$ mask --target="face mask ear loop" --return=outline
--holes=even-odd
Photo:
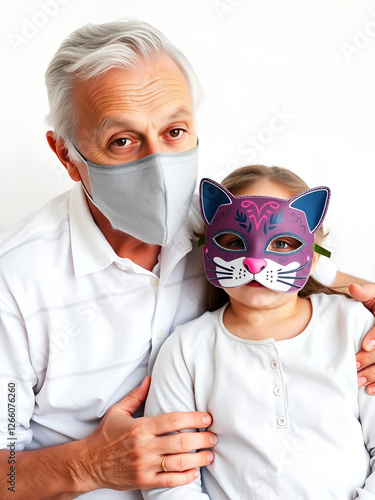
[[[332,257],[331,256],[331,252],[325,249],[314,242],[313,241],[312,247],[313,251],[328,258]]]
[[[96,206],[95,202],[94,202],[93,198],[88,191],[83,182],[81,178],[81,184],[86,195],[95,206]],[[73,146],[76,152],[79,157],[85,164],[87,167],[87,162],[85,158],[83,157],[74,144],[73,145]]]

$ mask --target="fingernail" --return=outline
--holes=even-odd
[[[211,444],[215,444],[217,443],[217,439],[216,435],[211,434],[210,436],[210,440]]]
[[[207,455],[207,460],[210,464],[212,462],[214,457],[212,452],[208,452]]]
[[[373,339],[371,339],[367,341],[364,344],[364,348],[369,351],[373,349],[375,346],[375,340]]]
[[[375,393],[375,387],[368,387],[367,392],[368,390],[368,394],[374,395]]]
[[[200,474],[198,470],[197,470],[194,475],[195,475],[196,478],[198,478]]]
[[[206,424],[212,423],[211,422],[211,417],[209,415],[205,415],[203,418],[203,422]]]
[[[360,369],[361,365],[361,363],[357,361],[356,366],[358,371]]]
[[[359,377],[358,380],[358,387],[361,387],[366,384],[367,380],[365,377]]]

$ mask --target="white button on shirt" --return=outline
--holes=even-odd
[[[154,361],[162,342],[177,326],[201,314],[199,302],[204,279],[200,249],[192,248],[189,234],[200,226],[200,219],[191,213],[186,226],[181,229],[173,241],[162,250],[160,257],[160,279],[153,273],[117,256],[93,220],[80,184],[56,198],[24,225],[19,226],[6,237],[0,251],[0,364],[1,368],[0,401],[6,401],[7,381],[17,381],[17,441],[19,449],[35,449],[87,436],[97,425],[108,408],[121,399],[142,381]],[[141,492],[98,491],[82,496],[86,499],[142,499]],[[5,405],[0,405],[0,449],[7,445],[7,417]]]
[[[273,391],[276,396],[278,396],[282,395],[283,391],[282,387],[278,386],[276,387],[275,387]]]
[[[282,427],[286,426],[287,422],[285,418],[283,417],[279,417],[277,420],[278,425]]]

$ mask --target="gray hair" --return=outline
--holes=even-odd
[[[74,149],[77,119],[71,94],[76,79],[86,80],[103,74],[111,68],[135,68],[142,60],[161,52],[167,54],[179,67],[183,73],[189,85],[193,108],[196,107],[200,89],[199,83],[191,65],[184,55],[158,30],[149,24],[136,20],[126,20],[94,25],[88,24],[76,30],[63,42],[48,66],[45,77],[50,107],[50,112],[46,120],[53,128],[55,137],[60,137],[64,140],[66,149],[70,158],[76,158],[76,153]]]

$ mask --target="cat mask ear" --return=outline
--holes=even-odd
[[[330,198],[330,189],[324,186],[311,189],[297,195],[297,196],[290,199],[290,207],[301,211],[305,214],[310,234],[314,234],[323,222],[327,211]]]
[[[209,225],[212,221],[216,213],[218,208],[223,205],[228,205],[232,204],[231,194],[224,187],[212,180],[207,178],[203,178],[200,184],[200,202],[201,212],[205,222]]]

